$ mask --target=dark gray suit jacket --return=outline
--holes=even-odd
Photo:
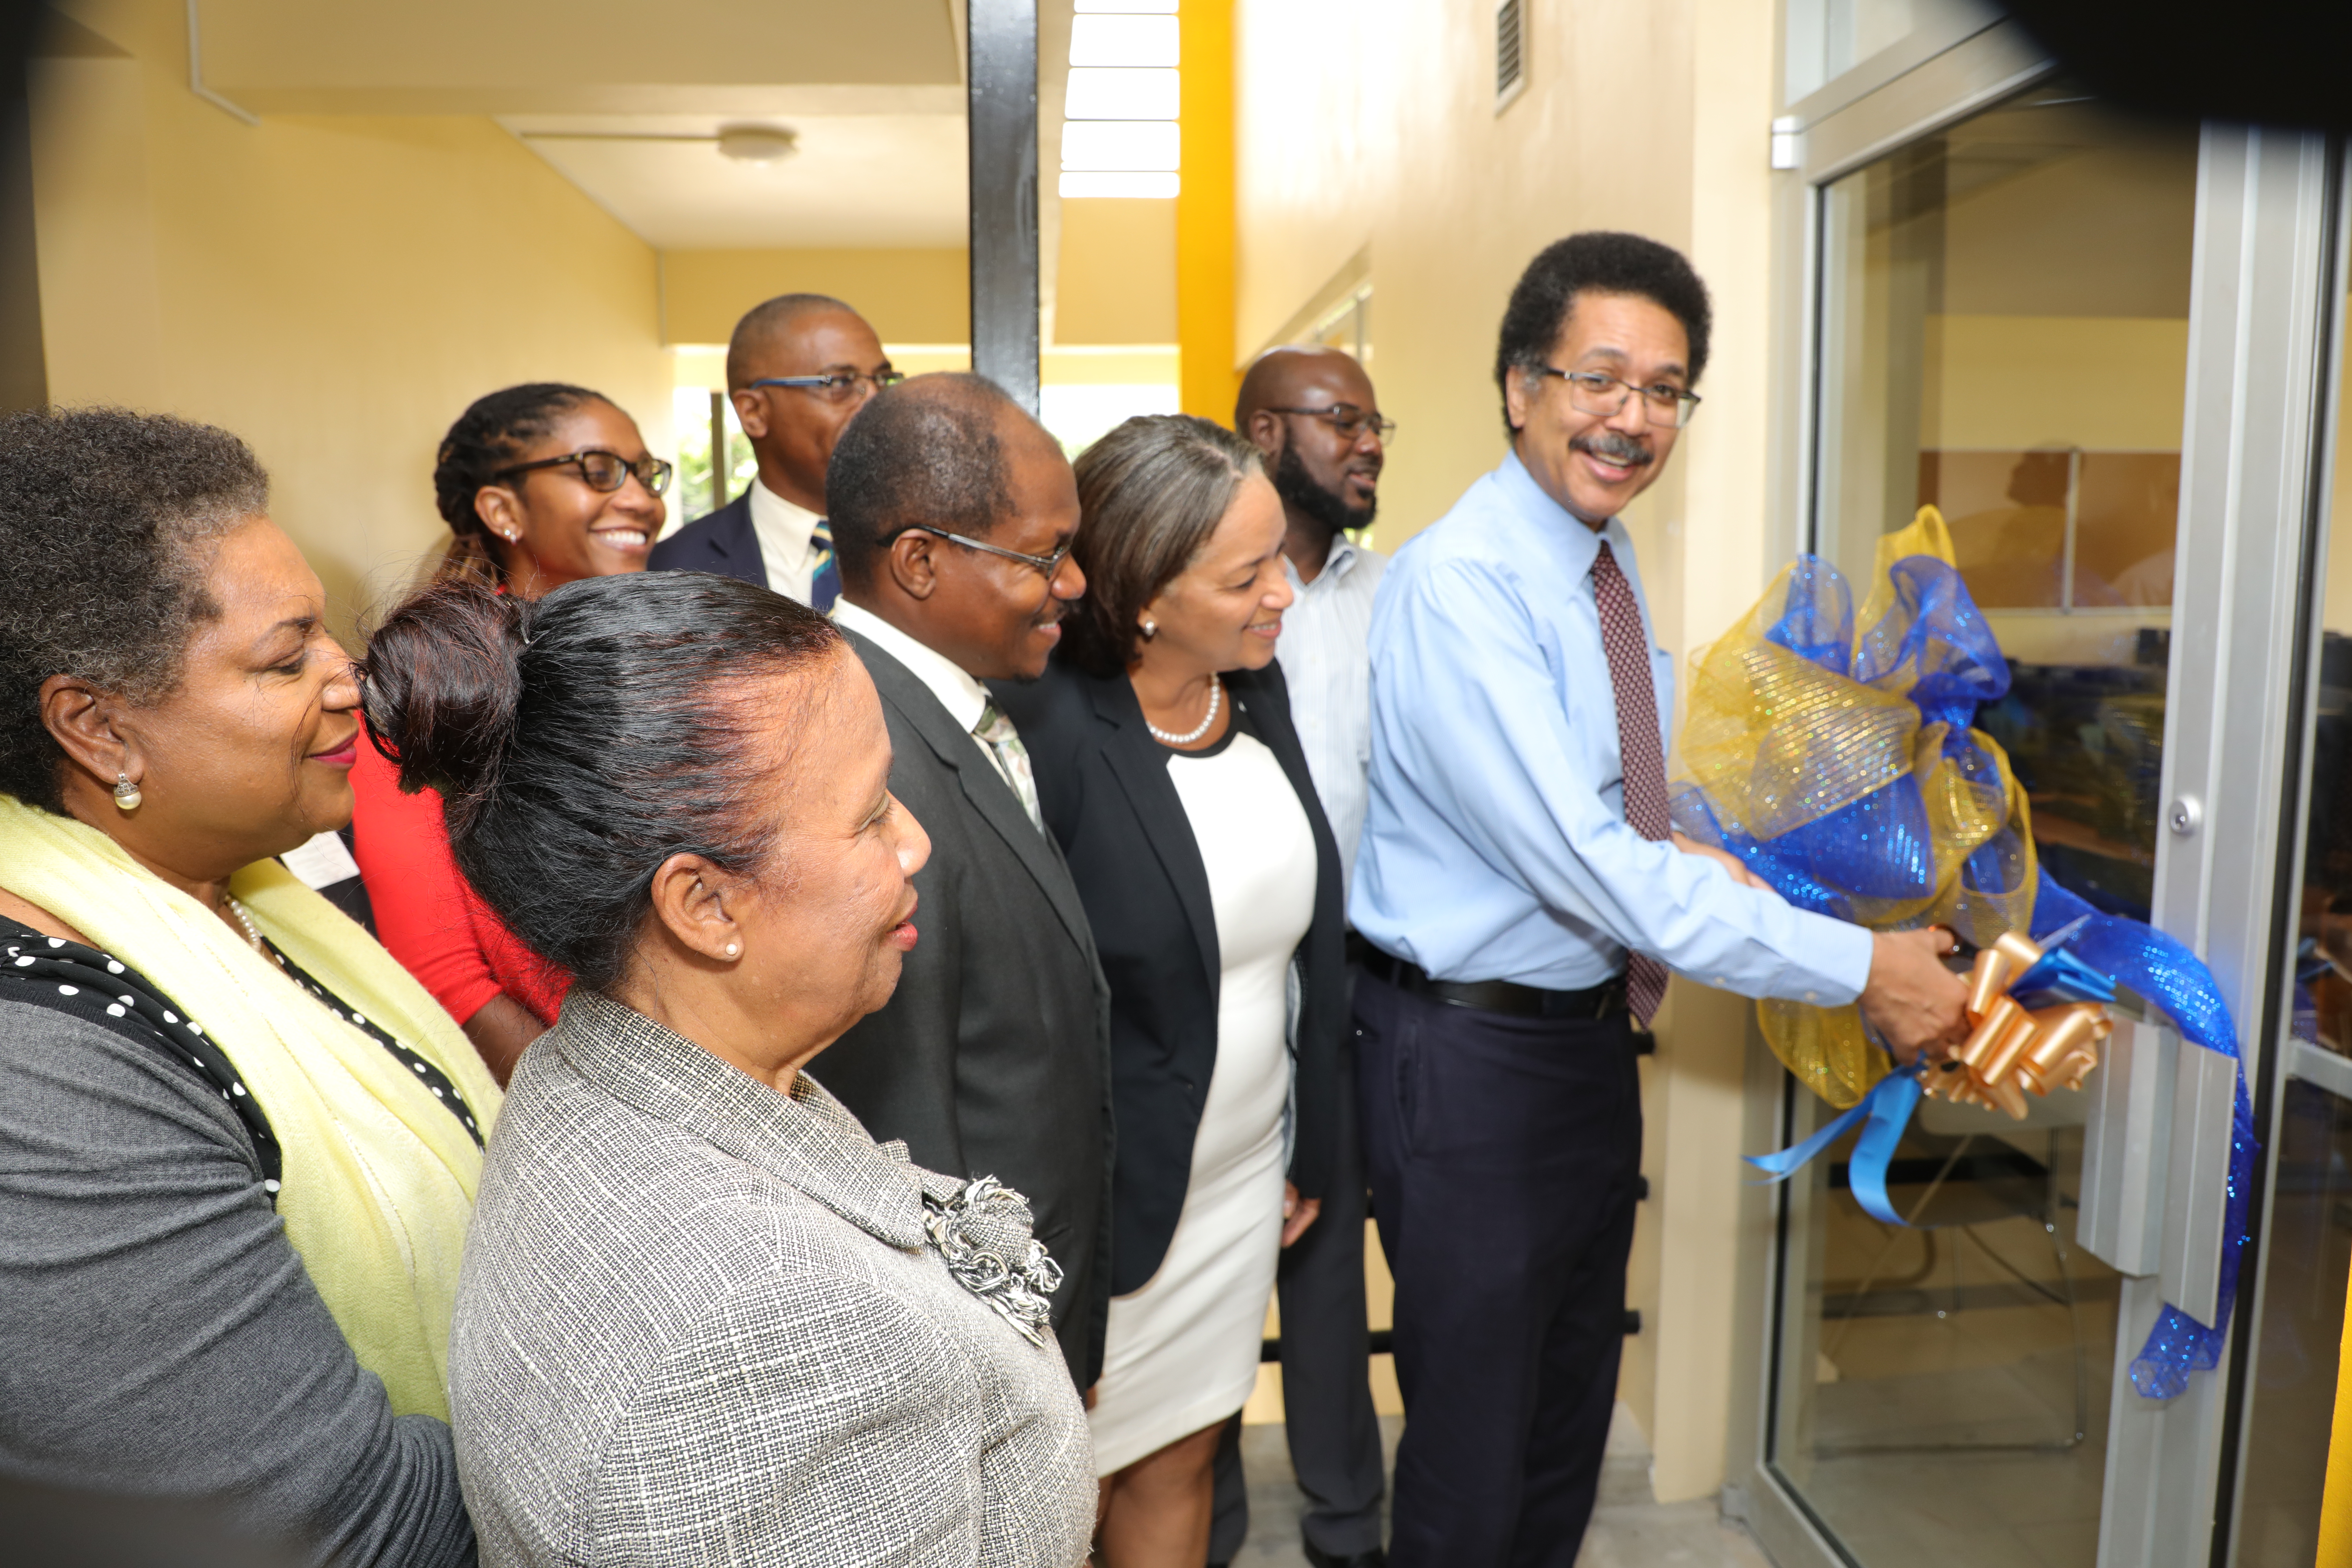
[[[810,1071],[880,1140],[904,1139],[917,1165],[964,1177],[993,1174],[1025,1195],[1036,1217],[1034,1232],[1066,1272],[1053,1303],[1054,1321],[1075,1380],[1083,1390],[1098,1375],[1108,1304],[1111,1161],[1108,994],[1081,900],[1056,843],[1033,825],[1008,784],[928,688],[898,661],[855,631],[844,633],[877,684],[894,750],[890,788],[931,837],[931,858],[916,878],[919,938],[890,1003],[853,1028],[813,1062]]]

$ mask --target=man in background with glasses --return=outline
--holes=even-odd
[[[730,397],[758,462],[758,474],[746,492],[657,544],[648,559],[649,569],[712,572],[759,583],[824,613],[831,608],[840,586],[830,525],[825,519],[825,474],[834,448],[847,423],[878,390],[902,378],[890,365],[872,328],[850,306],[827,296],[799,292],[770,299],[743,316],[731,334],[726,363]],[[713,452],[714,483],[724,483],[726,455]]]
[[[1851,1002],[1905,1059],[1964,1028],[1964,987],[1939,962],[1948,932],[1879,934],[1788,906],[1731,858],[1674,836],[1664,770],[1674,672],[1644,604],[1623,509],[1656,479],[1696,410],[1712,318],[1706,288],[1679,252],[1637,235],[1585,232],[1544,249],[1519,279],[1504,315],[1496,364],[1511,453],[1394,558],[1372,616],[1370,800],[1349,914],[1369,943],[1355,994],[1360,1107],[1376,1215],[1397,1286],[1393,1347],[1408,1418],[1397,1464],[1391,1555],[1399,1567],[1573,1564],[1594,1502],[1624,1333],[1626,1265],[1641,1185],[1641,1100],[1635,1057],[1672,970],[1735,993],[1833,1005]]]
[[[1352,864],[1364,819],[1370,738],[1368,636],[1376,591],[1387,560],[1349,536],[1371,525],[1391,422],[1381,416],[1370,375],[1352,355],[1327,347],[1288,346],[1272,349],[1254,362],[1238,392],[1234,427],[1257,447],[1286,512],[1285,568],[1295,595],[1277,648],[1307,763],[1347,869]],[[1342,1060],[1342,1110],[1333,1173],[1320,1220],[1281,1255],[1278,1280],[1286,1436],[1295,1473],[1309,1504],[1301,1523],[1305,1554],[1314,1568],[1379,1568],[1384,1466],[1370,1390],[1364,1268],[1365,1182],[1349,1064]],[[1216,1457],[1216,1506],[1209,1558],[1213,1564],[1236,1557],[1247,1533],[1248,1506],[1235,1419]]]
[[[916,877],[918,940],[889,1003],[852,1027],[825,1052],[822,1079],[878,1140],[904,1139],[916,1163],[952,1175],[994,1175],[1023,1194],[1065,1280],[1050,1302],[1062,1352],[1081,1391],[1097,1376],[1108,1309],[1109,1198],[1108,994],[1084,908],[1056,842],[1044,828],[1027,751],[981,681],[1036,679],[1087,581],[1070,552],[1080,521],[1075,477],[1056,441],[994,384],[971,374],[919,376],[877,395],[844,434],[833,457],[827,490],[843,583],[833,617],[875,681],[893,747],[890,789],[930,835],[931,857]]]

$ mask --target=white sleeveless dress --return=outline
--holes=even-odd
[[[1208,873],[1222,963],[1216,1061],[1195,1141],[1186,1200],[1165,1258],[1143,1288],[1110,1302],[1104,1366],[1090,1419],[1097,1473],[1107,1475],[1241,1410],[1253,1390],[1279,1250],[1291,1064],[1287,1043],[1289,963],[1311,922],[1318,869],[1312,826],[1272,752],[1235,722],[1223,744],[1208,752],[1171,754],[1168,765]]]

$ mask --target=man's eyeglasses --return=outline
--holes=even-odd
[[[873,373],[836,372],[819,374],[761,378],[747,383],[747,387],[788,387],[812,391],[827,401],[836,403],[847,402],[857,396],[861,385],[869,387],[874,394],[905,380],[904,373],[886,368]]]
[[[1685,426],[1702,399],[1694,393],[1664,384],[1638,387],[1619,378],[1588,371],[1565,371],[1544,363],[1528,367],[1535,376],[1557,376],[1568,384],[1571,405],[1581,413],[1612,417],[1624,407],[1631,395],[1638,391],[1644,399],[1651,421],[1672,429]]]
[[[619,491],[633,474],[649,493],[658,497],[666,492],[674,471],[672,464],[649,455],[632,462],[609,450],[586,449],[560,456],[507,467],[492,474],[496,479],[567,465],[575,467],[581,479],[594,490],[608,493]]]
[[[1351,442],[1360,439],[1367,430],[1384,444],[1393,439],[1397,425],[1375,412],[1345,403],[1337,403],[1321,408],[1294,407],[1270,407],[1267,412],[1319,418],[1332,425],[1342,437]]]
[[[1037,555],[1018,552],[957,533],[922,525],[910,525],[905,531],[920,531],[950,541],[970,549],[1024,563],[1043,574],[1049,583],[1055,578],[1060,566],[1071,552],[1076,538],[1066,541],[1050,555]]]

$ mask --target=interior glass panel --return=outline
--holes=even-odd
[[[2304,1080],[2287,1080],[2273,1133],[2278,1151],[2267,1241],[2261,1253],[2265,1277],[2242,1440],[2244,1461],[2235,1560],[2240,1568],[2303,1568],[2315,1563],[2352,1248],[2352,1103]]]
[[[2145,918],[2151,898],[2183,416],[2199,136],[2125,119],[2064,81],[2046,83],[1841,179],[1823,189],[1816,547],[1866,594],[1877,540],[1934,504],[1950,524],[1958,565],[2011,662],[2011,694],[1977,719],[2005,748],[2030,799],[2038,856],[2052,876],[2099,907]],[[1891,1171],[1890,1195],[1910,1227],[1878,1225],[1851,1197],[1843,1143],[1790,1182],[1784,1211],[1769,1458],[1821,1526],[1866,1568],[2093,1567],[2096,1560],[2118,1277],[2074,1245],[2086,1099],[2063,1091],[2034,1104],[2026,1121],[1935,1100],[1923,1105]],[[1792,1087],[1796,1137],[1834,1114]]]

